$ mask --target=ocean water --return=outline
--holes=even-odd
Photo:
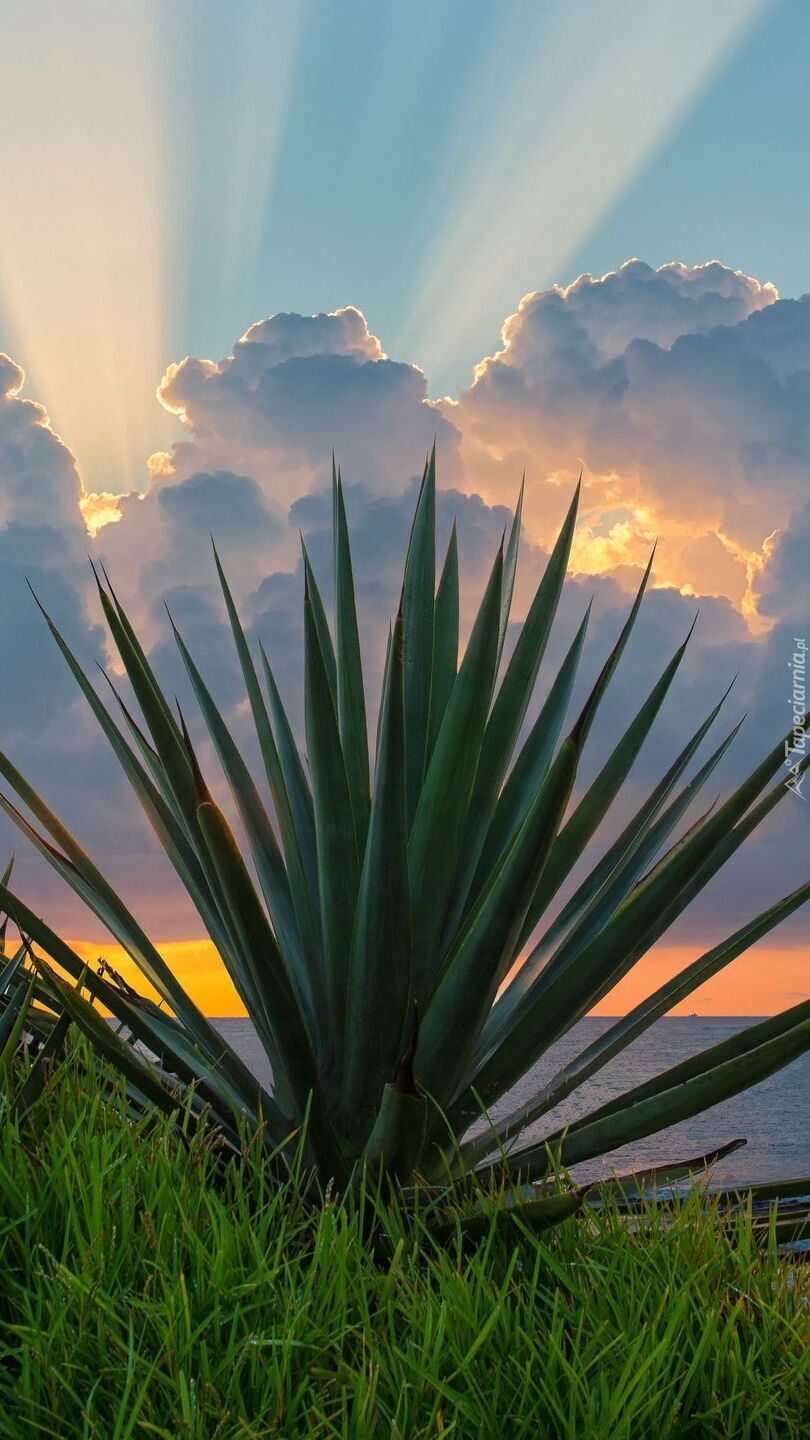
[[[572,1173],[581,1180],[699,1155],[739,1137],[746,1137],[746,1145],[714,1168],[713,1183],[728,1184],[810,1175],[810,1052],[761,1084],[691,1119],[577,1168]],[[679,1017],[660,1020],[563,1103],[525,1132],[526,1138],[539,1138],[635,1085],[755,1023],[751,1017]],[[582,1020],[525,1077],[493,1114],[497,1117],[529,1096],[563,1064],[613,1023],[602,1017]],[[250,1021],[230,1017],[213,1022],[261,1081],[268,1085],[271,1077],[267,1062]]]

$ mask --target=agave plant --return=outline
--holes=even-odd
[[[0,902],[23,938],[0,983],[6,1039],[27,1024],[44,1050],[58,1026],[74,1021],[125,1080],[133,1103],[203,1110],[234,1143],[246,1120],[275,1152],[304,1127],[308,1160],[322,1179],[344,1184],[360,1161],[402,1181],[499,1166],[525,1181],[542,1179],[552,1162],[580,1163],[677,1122],[763,1079],[810,1047],[810,1000],[760,1022],[559,1129],[551,1119],[540,1141],[520,1137],[654,1022],[810,898],[807,883],[717,944],[604,1032],[497,1124],[469,1131],[642,957],[781,799],[782,738],[738,789],[683,830],[682,822],[738,730],[735,725],[685,779],[726,698],[720,697],[628,823],[560,907],[559,893],[618,795],[678,672],[689,638],[676,650],[593,781],[575,790],[580,757],[640,610],[651,561],[621,632],[572,727],[564,726],[589,620],[586,613],[533,724],[520,742],[565,577],[577,510],[576,494],[507,661],[504,654],[518,554],[522,491],[510,533],[497,552],[460,664],[457,538],[454,527],[436,584],[434,453],[425,466],[406,557],[399,609],[390,631],[374,746],[370,744],[343,481],[333,473],[334,587],[332,625],[304,547],[305,753],[299,748],[266,653],[251,654],[219,557],[214,557],[262,759],[272,812],[178,630],[175,639],[241,822],[242,844],[212,797],[182,715],[175,715],[106,573],[96,576],[100,603],[140,712],[137,718],[120,696],[114,719],[49,616],[46,622],[220,955],[268,1057],[274,1079],[268,1093],[199,1009],[96,864],[4,754],[0,770],[31,818],[3,795],[2,807],[130,956],[158,998],[145,999],[108,971],[97,975],[2,879]],[[118,1026],[103,1020],[94,1002],[110,1011]]]

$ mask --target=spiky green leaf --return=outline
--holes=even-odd
[[[428,762],[432,754],[457,674],[459,638],[459,590],[457,528],[454,521],[442,570],[435,602],[434,633],[430,703]]]
[[[379,752],[369,830],[354,926],[346,1008],[344,1110],[352,1125],[376,1110],[384,1084],[390,1081],[399,1058],[411,984],[411,937],[407,847],[403,681],[402,620],[398,615],[393,633],[391,653],[383,704]],[[372,1026],[367,1021],[372,1013],[376,1019]]]
[[[401,603],[403,622],[404,686],[407,797],[409,825],[415,814],[426,765],[434,637],[435,541],[435,444],[425,467],[410,535],[404,574]]]
[[[342,483],[339,474],[335,482],[335,534],[334,538],[336,659],[337,671],[337,714],[359,849],[364,847],[369,818],[370,794],[368,740],[363,677],[355,597],[355,589]]]
[[[313,788],[327,1010],[335,1058],[341,1054],[345,1021],[346,994],[359,875],[358,847],[347,774],[335,710],[317,630],[314,613],[307,594],[305,598],[305,716],[308,755]]]
[[[409,857],[413,926],[414,994],[420,1000],[430,993],[440,966],[436,949],[451,901],[466,819],[494,681],[504,552],[500,547],[447,708],[421,793],[410,836]]]

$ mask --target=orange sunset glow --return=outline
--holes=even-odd
[[[810,951],[804,948],[760,944],[742,955],[669,1013],[675,1016],[688,1014],[758,1016],[795,1003],[807,993],[810,970]],[[216,1017],[243,1016],[246,1012],[211,941],[206,939],[157,943],[158,950],[203,1012]],[[698,957],[701,952],[697,946],[655,946],[623,981],[590,1013],[608,1016],[624,1013]],[[91,965],[102,956],[135,988],[145,994],[155,995],[134,963],[118,945],[76,940],[70,942],[80,957]]]

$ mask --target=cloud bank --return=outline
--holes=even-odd
[[[442,408],[461,431],[464,468],[487,499],[508,494],[516,467],[541,480],[571,478],[581,465],[585,479],[585,514],[574,561],[585,571],[614,571],[624,564],[639,564],[656,533],[661,539],[657,562],[657,580],[697,594],[721,595],[753,617],[755,581],[776,535],[807,496],[810,471],[810,299],[779,300],[774,289],[716,263],[690,269],[673,263],[656,271],[636,260],[598,281],[586,274],[569,287],[528,294],[503,328],[503,347],[477,367],[472,386]],[[559,512],[547,485],[541,483],[532,523],[543,529],[546,511]]]
[[[239,737],[252,746],[209,550],[214,533],[252,640],[267,647],[297,724],[301,720],[301,530],[325,581],[330,567],[328,480],[334,446],[346,479],[370,694],[376,698],[384,637],[393,611],[417,478],[435,434],[439,459],[441,543],[456,518],[462,543],[462,613],[468,619],[526,469],[525,539],[516,594],[516,616],[524,612],[580,469],[585,487],[573,563],[546,669],[547,684],[593,593],[595,601],[581,684],[588,684],[615,637],[656,535],[660,537],[651,592],[587,757],[586,775],[594,773],[700,609],[698,626],[669,705],[636,768],[624,807],[638,800],[739,670],[723,725],[750,711],[738,741],[718,773],[718,789],[739,778],[790,723],[788,661],[808,615],[807,546],[810,539],[810,299],[784,300],[768,285],[720,265],[650,267],[635,259],[610,275],[527,295],[504,324],[501,347],[477,365],[470,384],[451,399],[431,400],[422,370],[387,356],[360,312],[351,307],[320,316],[275,315],[252,326],[221,361],[188,357],[168,367],[158,393],[182,432],[171,450],[151,457],[146,493],[84,501],[85,515],[116,515],[89,541],[80,510],[81,484],[72,456],[40,407],[22,398],[23,376],[8,356],[0,359],[0,576],[7,620],[0,642],[4,678],[0,741],[138,903],[149,929],[165,938],[195,934],[195,919],[172,886],[30,599],[26,574],[88,667],[109,662],[84,552],[102,557],[145,635],[161,678],[186,695],[162,610],[165,599]],[[794,800],[719,879],[676,940],[720,935],[801,880],[809,812]],[[43,869],[26,857],[23,880],[63,928],[87,935],[86,918]]]

